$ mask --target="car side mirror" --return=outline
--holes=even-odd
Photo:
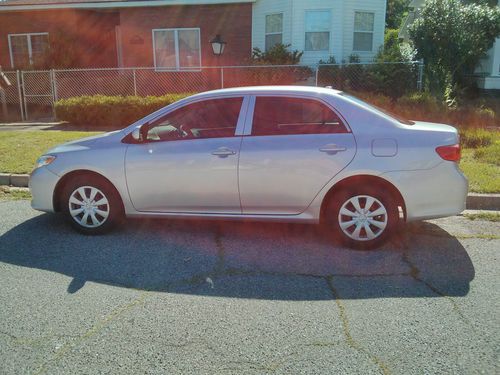
[[[141,127],[138,127],[134,129],[131,134],[132,139],[137,142],[141,142],[143,141],[143,137],[141,129]]]

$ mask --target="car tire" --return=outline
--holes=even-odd
[[[113,186],[104,179],[93,176],[85,175],[81,175],[70,180],[65,186],[62,193],[62,200],[61,204],[62,210],[72,227],[82,234],[90,235],[103,234],[108,232],[124,219],[124,211],[119,195]]]
[[[351,248],[365,250],[370,250],[378,247],[387,241],[395,232],[399,226],[400,220],[397,200],[382,188],[372,187],[360,188],[344,189],[334,194],[333,198],[326,211],[326,230],[345,245]]]

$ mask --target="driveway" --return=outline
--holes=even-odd
[[[500,301],[499,223],[472,221],[459,217],[437,220],[408,226],[393,242],[378,252],[352,251],[328,242],[314,226],[217,222],[131,220],[123,229],[106,236],[88,237],[75,234],[59,216],[33,212],[26,201],[0,203],[0,374],[72,374],[79,373],[156,374],[179,373],[208,374],[316,373],[403,374],[442,373],[499,373]]]

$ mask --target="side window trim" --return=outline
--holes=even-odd
[[[255,105],[257,97],[273,97],[288,98],[307,99],[316,101],[324,105],[336,115],[341,121],[342,126],[344,127],[347,133],[353,133],[348,123],[342,114],[341,114],[327,102],[320,98],[304,95],[296,94],[298,95],[282,94],[277,93],[277,94],[252,94],[245,123],[245,128],[243,136],[252,136],[259,137],[259,135],[252,134],[253,128],[253,121],[254,117]],[[291,134],[283,134],[283,136],[287,135]],[[335,134],[334,132],[329,134]]]
[[[234,136],[236,137],[240,136],[245,135],[245,131],[247,116],[248,111],[249,113],[249,105],[251,100],[251,96],[247,95],[242,95],[244,96],[234,96],[237,97],[242,97],[243,99],[239,114]]]
[[[252,136],[253,119],[255,107],[256,97],[256,95],[251,95],[249,99],[248,107],[247,112],[245,118],[244,130],[242,134],[244,136]]]

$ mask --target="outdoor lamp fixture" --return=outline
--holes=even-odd
[[[214,55],[220,56],[223,53],[225,46],[227,43],[223,41],[220,35],[218,34],[209,42],[211,43]]]

